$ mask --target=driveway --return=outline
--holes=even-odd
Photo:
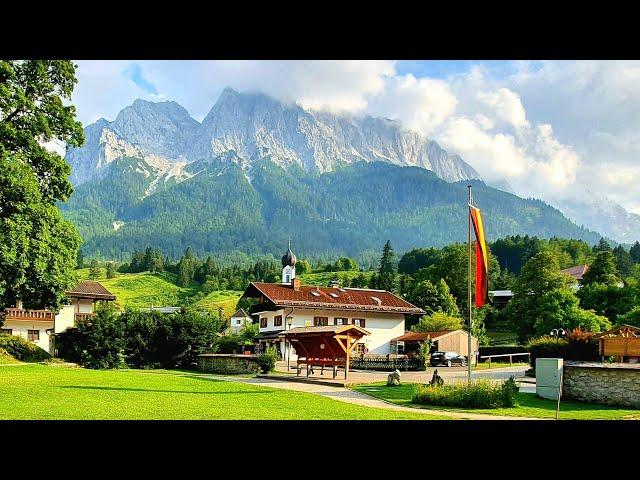
[[[467,367],[430,367],[423,371],[413,371],[401,372],[401,378],[402,382],[411,383],[428,383],[431,379],[436,368],[439,374],[446,382],[453,383],[467,380]],[[506,380],[511,376],[518,378],[524,377],[524,372],[530,367],[526,366],[516,366],[510,367],[478,370],[472,371],[472,379]],[[365,384],[386,381],[390,372],[386,372],[367,370],[351,370],[349,375],[348,384]],[[316,368],[314,374],[310,375],[310,378],[333,382],[331,370],[325,370],[324,374],[320,374],[320,369]],[[276,367],[276,372],[287,373],[287,362],[277,362]],[[344,371],[340,370],[336,378],[335,384],[344,384]],[[290,373],[295,374],[296,370],[291,368]],[[306,376],[306,372],[302,371],[300,376]]]

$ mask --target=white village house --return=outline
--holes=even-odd
[[[231,316],[229,329],[230,333],[237,334],[247,324],[252,323],[251,317],[243,308],[239,309]]]
[[[54,354],[54,343],[53,339],[55,335],[75,326],[76,321],[94,315],[95,303],[99,301],[114,301],[116,297],[98,282],[87,280],[79,282],[72,290],[65,293],[69,303],[62,306],[57,314],[49,310],[32,310],[24,309],[20,300],[15,307],[5,309],[4,325],[0,329],[0,334],[6,334],[20,336],[34,343],[49,353]]]
[[[296,257],[289,247],[282,259],[282,283],[251,282],[242,297],[257,298],[259,302],[251,307],[250,314],[259,321],[259,333],[256,338],[261,347],[276,346],[282,358],[289,358],[294,362],[297,358],[295,350],[290,348],[284,337],[286,331],[299,327],[355,325],[364,329],[370,334],[360,339],[354,350],[355,352],[385,355],[391,353],[391,341],[405,333],[405,316],[425,314],[423,310],[388,291],[358,288],[323,287],[302,285],[295,273]]]

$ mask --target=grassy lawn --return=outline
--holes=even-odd
[[[519,417],[525,417],[555,419],[556,401],[543,399],[532,393],[518,393],[519,406],[514,408],[484,409],[462,409],[438,406],[413,404],[411,400],[413,393],[413,384],[406,384],[396,387],[389,387],[384,383],[377,383],[368,385],[357,385],[352,387],[354,390],[400,405],[418,408],[427,408],[433,410],[440,410],[500,415]],[[561,401],[559,419],[595,420],[640,419],[640,410],[628,409],[579,402]]]
[[[224,290],[220,291],[214,291],[199,301],[194,305],[198,308],[202,308],[215,311],[219,306],[223,308],[223,314],[227,319],[235,312],[235,308],[239,299],[243,292],[231,290]]]
[[[5,406],[0,414],[0,419],[251,419],[378,419],[382,420],[409,419],[439,419],[445,417],[391,411],[350,404],[307,393],[261,387],[235,382],[213,380],[186,372],[159,370],[109,370],[103,371],[34,364],[0,367],[0,398]]]

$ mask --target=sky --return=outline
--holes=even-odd
[[[76,61],[78,82],[72,99],[85,126],[101,118],[113,121],[120,110],[139,98],[155,101],[173,100],[185,107],[196,120],[202,121],[226,85],[241,91],[259,91],[286,102],[295,102],[305,108],[351,114],[380,116],[399,120],[408,129],[412,129],[437,142],[450,153],[456,153],[476,169],[487,183],[508,183],[519,196],[542,198],[552,204],[587,196],[615,201],[630,211],[640,214],[640,161],[640,61],[437,61],[421,60],[388,61],[101,61]]]

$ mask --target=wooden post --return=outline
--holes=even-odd
[[[347,333],[346,340],[346,354],[345,375],[345,380],[349,379],[348,378],[349,371],[350,355],[350,343],[351,338]]]
[[[491,356],[488,357],[489,361],[489,369],[491,369]]]
[[[509,355],[510,365],[512,368],[513,364],[512,359],[512,355]]]

